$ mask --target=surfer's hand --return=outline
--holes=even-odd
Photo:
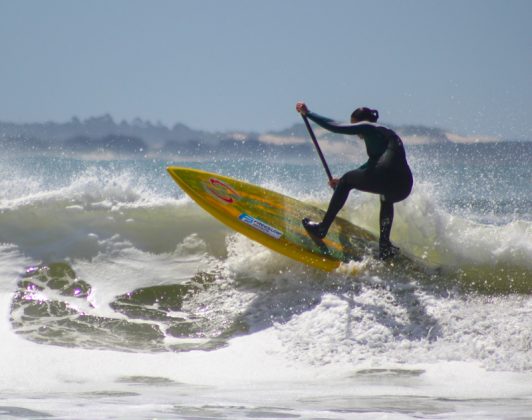
[[[337,186],[340,180],[338,179],[340,178],[333,178],[329,181],[329,185],[332,189],[336,189]]]
[[[304,116],[306,116],[308,112],[308,109],[305,103],[303,102],[297,102],[296,107],[297,112],[298,112]]]

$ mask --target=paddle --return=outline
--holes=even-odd
[[[332,175],[326,161],[319,145],[313,131],[307,118],[305,115],[301,114],[302,117],[305,123],[307,129],[315,146],[322,163],[330,182],[333,179]]]

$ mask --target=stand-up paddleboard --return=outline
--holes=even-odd
[[[295,260],[326,271],[334,270],[343,262],[361,260],[363,256],[368,254],[368,246],[378,240],[373,234],[341,218],[336,218],[326,237],[322,240],[311,237],[302,226],[301,221],[305,216],[313,220],[322,220],[324,211],[303,202],[261,187],[228,177],[195,169],[182,167],[167,167],[168,172],[181,188],[199,205],[217,219],[236,231],[269,248]]]

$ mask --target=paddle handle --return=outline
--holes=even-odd
[[[306,115],[301,114],[302,117],[305,123],[306,127],[313,142],[320,158],[323,166],[328,177],[329,181],[331,181],[333,177],[323,154],[315,136],[311,126]]]

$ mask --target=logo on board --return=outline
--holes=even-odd
[[[241,221],[262,232],[276,239],[278,239],[282,236],[282,232],[267,224],[255,218],[244,213],[243,213],[238,217]]]
[[[215,178],[210,178],[207,183],[203,184],[207,192],[208,192],[216,198],[226,204],[231,204],[240,199],[239,195],[232,187],[220,180]]]

